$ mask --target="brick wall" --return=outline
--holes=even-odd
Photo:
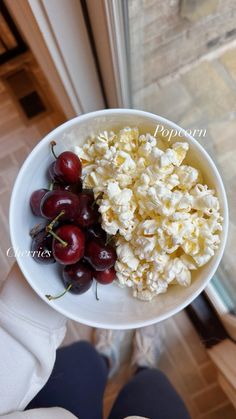
[[[134,92],[135,91],[163,77],[176,71],[181,67],[192,62],[204,54],[236,38],[236,2],[231,0],[128,0],[131,61],[132,83]]]

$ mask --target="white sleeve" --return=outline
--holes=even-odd
[[[53,408],[45,408],[33,409],[27,410],[23,412],[16,412],[1,416],[0,417],[2,419],[78,419],[73,414],[62,408],[57,407]],[[133,419],[138,419],[136,418],[130,418]]]
[[[52,370],[55,360],[55,351],[62,341],[64,337],[66,329],[66,318],[51,308],[42,300],[35,293],[28,284],[16,264],[15,264],[9,274],[0,292],[0,393],[1,397],[0,410],[0,415],[16,411],[23,410],[44,385],[48,379]]]

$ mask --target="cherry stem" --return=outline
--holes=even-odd
[[[49,191],[52,191],[53,190],[54,182],[53,180],[52,182],[50,182],[48,187]]]
[[[46,228],[47,231],[52,230],[52,229],[57,221],[61,216],[65,214],[65,212],[63,209],[50,223]]]
[[[42,224],[36,224],[30,231],[30,233],[29,233],[32,238],[40,231],[41,228],[42,230]]]
[[[57,235],[53,230],[46,228],[46,231],[49,233],[63,245],[63,247],[65,247],[69,244],[66,242]]]
[[[98,283],[96,280],[96,286],[95,290],[96,300],[99,301],[98,292]]]
[[[56,296],[49,295],[45,295],[45,296],[49,301],[61,298],[63,296],[71,289],[72,285],[72,283],[70,283],[64,291],[60,294]]]
[[[57,158],[57,156],[54,151],[54,148],[56,144],[56,143],[54,140],[50,142],[51,150],[52,153],[55,158],[56,160]]]

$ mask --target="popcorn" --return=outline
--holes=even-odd
[[[113,160],[112,164],[116,166],[117,173],[118,172],[125,173],[129,173],[136,170],[136,165],[134,161],[128,153],[122,150],[117,152]]]
[[[214,254],[219,245],[223,219],[220,214],[219,202],[214,190],[203,184],[200,171],[184,162],[189,148],[188,142],[172,143],[159,139],[150,134],[140,135],[137,128],[126,127],[117,133],[106,131],[87,140],[83,147],[75,146],[75,152],[82,159],[84,183],[86,187],[93,188],[98,203],[102,221],[102,227],[109,235],[115,235],[117,258],[115,268],[119,285],[131,288],[134,297],[147,301],[158,295],[167,291],[169,286],[176,284],[187,287],[191,285],[191,271],[206,264]]]
[[[175,192],[170,191],[168,187],[161,181],[155,183],[157,184],[148,189],[148,199],[146,203],[147,211],[152,210],[158,214],[165,216],[169,216],[174,213],[180,204],[181,199],[182,195],[180,191],[173,191]]]
[[[157,236],[148,237],[142,236],[139,237],[138,236],[134,242],[135,250],[134,249],[135,254],[139,256],[140,260],[144,260],[149,261],[155,260],[155,250],[157,246]]]
[[[164,274],[165,278],[168,283],[175,281],[180,285],[185,286],[189,286],[191,282],[191,274],[189,270],[182,260],[179,258],[175,258],[168,261],[165,267]]]
[[[130,152],[136,149],[137,148],[137,144],[139,137],[139,132],[137,128],[134,128],[132,129],[128,127],[123,129],[122,129],[119,134],[119,142],[116,143],[118,148],[119,148],[125,151]]]
[[[118,258],[122,263],[127,265],[127,267],[134,271],[137,270],[139,263],[139,259],[136,257],[135,256],[132,248],[129,243],[126,242],[122,244],[121,243],[117,246],[117,250],[116,248]]]
[[[182,190],[189,190],[194,187],[199,180],[200,179],[200,175],[197,169],[190,166],[184,165],[180,165],[182,166],[177,167],[174,172],[175,176],[177,176],[178,180],[178,188]]]
[[[177,186],[179,186],[180,182],[177,174],[176,173],[172,173],[172,174],[165,176],[163,180],[165,183],[167,187],[167,188],[171,190]]]
[[[134,214],[136,207],[136,205],[133,199],[133,193],[131,189],[127,188],[121,189],[117,182],[107,181],[107,187],[103,191],[103,197],[98,201],[99,205],[99,211],[102,216],[102,227],[108,234],[115,235],[119,230],[119,234],[123,236],[128,240],[131,238],[131,233],[135,225],[135,221]]]
[[[189,147],[188,143],[180,143],[178,142],[174,144],[173,143],[172,148],[168,148],[161,156],[160,159],[160,166],[163,167],[168,166],[172,164],[177,167],[181,165],[182,162],[186,156]]]

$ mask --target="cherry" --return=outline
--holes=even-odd
[[[47,189],[41,189],[34,191],[31,195],[30,199],[30,203],[31,209],[34,215],[38,216],[42,216],[41,209],[41,207],[40,209],[42,199],[48,191]]]
[[[103,271],[110,268],[115,265],[116,259],[116,253],[115,249],[111,246],[106,244],[100,240],[96,239],[91,239],[87,244],[86,250],[85,253],[85,257],[94,269],[98,271]]]
[[[49,295],[44,295],[50,300],[54,300],[62,297],[69,291],[75,294],[81,294],[86,292],[91,286],[93,282],[93,272],[90,266],[83,260],[82,260],[74,264],[65,266],[62,273],[63,281],[66,288],[61,294],[55,296]]]
[[[68,265],[64,267],[63,272],[63,281],[66,288],[70,284],[72,284],[70,291],[77,294],[81,294],[85,292],[91,287],[93,280],[93,270],[89,265],[88,263],[82,259],[82,260],[72,265]]]
[[[74,153],[69,151],[65,151],[58,156],[54,166],[54,172],[57,178],[59,179],[66,184],[72,184],[77,183],[81,176],[82,168],[81,162],[77,155]]]
[[[93,275],[96,280],[101,284],[110,284],[114,280],[116,275],[116,271],[115,271],[114,267],[110,267],[112,268],[106,269],[103,271],[95,271]]]
[[[61,226],[55,231],[49,230],[50,234],[54,236],[52,244],[52,249],[54,258],[60,263],[64,265],[73,264],[79,261],[83,257],[84,253],[85,242],[85,238],[84,234],[80,228],[72,224],[66,224]]]
[[[100,225],[101,224],[96,223],[86,229],[85,233],[86,235],[86,240],[90,240],[94,238],[99,239],[100,239],[106,242],[107,236],[105,230],[102,229]]]
[[[65,185],[59,182],[53,182],[52,186],[52,190],[65,190]]]
[[[82,181],[80,178],[79,181],[77,183],[70,185],[65,185],[61,183],[57,182],[54,182],[53,186],[53,190],[66,190],[72,192],[77,195],[82,191]]]
[[[55,180],[56,182],[57,178],[55,172],[55,161],[53,161],[50,165],[48,169],[48,173],[50,178],[52,179],[50,180]]]
[[[94,197],[92,192],[82,192],[78,195],[79,199],[78,213],[75,218],[75,222],[79,224],[80,226],[84,227],[88,227],[97,222],[99,215],[97,208],[98,208],[94,200]]]
[[[46,193],[41,202],[41,211],[43,216],[48,219],[52,219],[56,217],[60,213],[64,210],[64,214],[61,216],[61,220],[71,220],[76,216],[78,211],[79,201],[78,197],[70,191],[60,190],[54,190]]]
[[[65,186],[65,190],[71,191],[72,192],[76,194],[79,194],[82,190],[82,180],[80,179],[76,182],[78,183],[73,183],[75,184]]]
[[[53,237],[43,229],[35,234],[32,240],[31,247],[31,254],[33,258],[36,262],[43,263],[47,264],[56,262],[55,261],[55,260],[52,253],[52,245]]]

